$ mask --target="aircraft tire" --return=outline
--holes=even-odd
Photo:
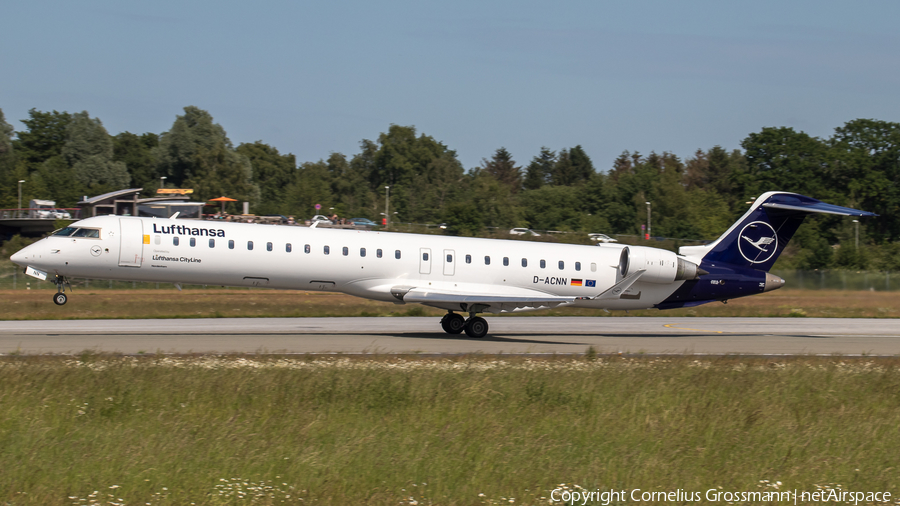
[[[459,334],[465,329],[465,321],[464,317],[456,313],[448,313],[441,319],[441,326],[446,333],[453,334]]]
[[[55,304],[61,306],[67,303],[67,296],[63,293],[62,292],[54,294],[53,299],[53,300]]]
[[[470,317],[465,323],[465,331],[468,336],[474,338],[483,338],[488,332],[488,323],[484,318],[478,317]]]

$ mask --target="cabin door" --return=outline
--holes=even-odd
[[[144,236],[142,226],[142,220],[137,218],[120,218],[120,231],[119,266],[128,267],[140,267],[142,263],[143,250],[143,246],[145,242],[149,243],[149,235]]]
[[[431,248],[420,248],[420,265],[419,270],[420,274],[431,274]]]

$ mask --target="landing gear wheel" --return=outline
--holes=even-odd
[[[446,333],[453,334],[459,334],[465,329],[465,318],[459,314],[450,312],[444,316],[441,321],[441,326]]]
[[[465,331],[468,336],[474,338],[483,338],[488,332],[488,323],[484,318],[478,317],[470,317],[465,323]]]
[[[53,295],[53,300],[55,304],[61,306],[67,303],[67,296],[63,293],[57,293]]]

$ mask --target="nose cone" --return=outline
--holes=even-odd
[[[11,255],[10,260],[16,264],[25,267],[29,263],[29,259],[34,260],[33,249],[33,245],[31,246],[27,246],[24,248]]]
[[[21,266],[25,266],[25,262],[27,257],[25,254],[25,248],[11,255],[10,260],[16,264]]]

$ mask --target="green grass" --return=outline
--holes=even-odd
[[[811,358],[777,361],[754,359],[627,359],[589,354],[583,360],[535,360],[482,357],[438,360],[393,358],[237,357],[5,357],[0,363],[0,503],[19,504],[355,504],[446,504],[536,504],[561,482],[590,489],[705,490],[719,486],[727,490],[760,490],[760,480],[781,481],[783,489],[815,490],[815,486],[841,484],[844,490],[888,490],[898,494],[897,449],[900,445],[900,361]]]

